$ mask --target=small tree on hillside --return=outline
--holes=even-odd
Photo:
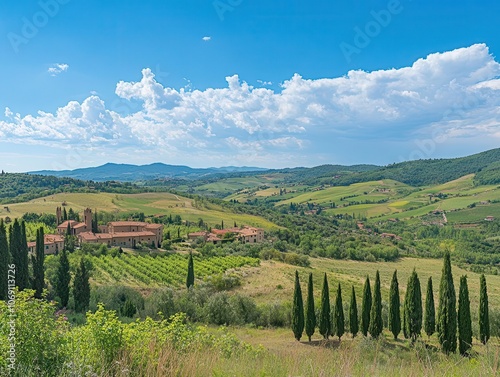
[[[456,334],[457,328],[456,295],[453,280],[451,265],[451,258],[448,250],[445,254],[440,285],[437,325],[438,338],[443,352],[447,354],[456,351],[457,341]]]
[[[358,315],[356,296],[354,286],[352,286],[351,298],[350,302],[349,311],[349,329],[351,333],[353,338],[356,336],[359,330]]]
[[[383,328],[382,311],[381,285],[379,272],[377,269],[374,287],[373,298],[370,314],[370,319],[369,332],[373,338],[378,338],[382,332]]]
[[[458,333],[459,351],[461,355],[467,355],[472,346],[472,330],[469,295],[467,281],[467,276],[462,276],[460,280],[459,292],[458,307]]]
[[[313,291],[313,278],[312,273],[310,273],[308,283],[308,290],[307,303],[305,323],[305,331],[310,343],[311,338],[315,331],[316,323],[316,317],[314,300]]]
[[[292,313],[292,329],[296,340],[300,341],[304,328],[304,316],[303,299],[300,284],[298,272],[296,269],[295,274],[295,281],[293,302]]]
[[[364,336],[367,336],[370,320],[370,316],[372,301],[370,282],[369,278],[367,275],[365,282],[363,290],[362,306],[361,321],[361,331]]]
[[[420,336],[422,325],[422,302],[421,289],[419,279],[415,268],[409,278],[404,303],[404,316],[405,318],[404,323],[406,327],[406,335],[411,339],[412,343],[416,341],[417,337]]]
[[[331,334],[338,336],[340,342],[341,337],[345,332],[345,325],[342,298],[341,286],[339,282],[338,286],[336,299],[334,309],[334,328],[335,332]]]
[[[188,289],[192,286],[194,286],[195,275],[194,274],[194,265],[192,253],[189,254],[188,264],[187,277],[186,281],[186,285]]]
[[[399,290],[399,286],[397,276],[397,271],[394,271],[391,283],[390,290],[389,305],[389,309],[388,326],[394,337],[396,340],[401,330],[400,302]]]
[[[330,308],[329,291],[327,277],[326,272],[324,275],[324,280],[322,289],[321,302],[320,314],[319,321],[319,331],[322,336],[326,339],[329,337],[331,328],[330,317]]]
[[[432,277],[429,277],[426,294],[425,312],[425,316],[424,329],[429,338],[435,331],[435,309],[433,293]]]
[[[488,302],[488,298],[486,281],[484,273],[480,278],[480,294],[479,317],[479,339],[481,343],[486,344],[490,337],[489,311]]]

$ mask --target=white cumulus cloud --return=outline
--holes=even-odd
[[[81,103],[71,101],[53,114],[40,111],[35,115],[14,114],[10,108],[5,109],[6,121],[0,121],[0,136],[16,142],[45,143],[63,146],[85,142],[94,145],[105,145],[117,152],[132,145],[152,153],[167,153],[181,161],[186,156],[201,163],[211,158],[248,164],[269,161],[266,166],[274,164],[302,164],[306,155],[313,162],[316,155],[333,162],[336,149],[368,140],[376,148],[389,140],[411,143],[415,139],[438,134],[442,143],[472,137],[490,142],[500,136],[500,66],[483,43],[447,52],[431,54],[407,67],[369,72],[361,71],[349,71],[345,76],[333,78],[307,79],[298,74],[283,82],[279,91],[268,88],[251,86],[236,75],[226,77],[226,87],[191,90],[166,87],[157,81],[151,69],[143,69],[140,81],[119,81],[114,92],[123,101],[137,101],[143,105],[139,110],[121,114],[109,110],[98,96],[92,95]]]
[[[65,72],[69,69],[69,65],[68,64],[64,64],[56,63],[58,64],[53,64],[52,66],[48,68],[48,73],[52,76],[56,76],[61,73],[64,72]]]

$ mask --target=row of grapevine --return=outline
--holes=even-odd
[[[100,283],[109,283],[118,282],[140,286],[160,286],[164,285],[173,286],[181,286],[185,283],[188,259],[186,255],[174,254],[159,256],[125,254],[117,257],[108,256],[92,257],[92,261],[95,271],[93,276],[94,280]],[[207,276],[224,272],[229,269],[239,268],[245,266],[259,266],[259,260],[255,258],[239,256],[221,256],[205,258],[196,256],[195,259],[195,269],[196,277],[201,279]]]

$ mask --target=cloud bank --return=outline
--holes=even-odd
[[[483,43],[468,47],[429,55],[414,62],[412,66],[370,72],[350,71],[343,77],[309,80],[297,74],[281,84],[280,92],[269,88],[251,86],[236,75],[226,77],[227,87],[190,90],[165,87],[157,81],[151,69],[143,69],[141,81],[133,82],[119,81],[114,92],[123,102],[139,101],[141,109],[126,114],[109,109],[98,96],[92,95],[80,103],[73,101],[60,108],[53,114],[40,111],[35,115],[14,114],[8,107],[5,111],[6,120],[0,122],[0,138],[14,142],[29,144],[44,144],[56,147],[85,145],[118,151],[131,146],[153,153],[179,158],[185,155],[195,156],[210,165],[210,160],[270,166],[264,161],[282,161],[283,165],[300,163],[301,156],[331,156],[330,147],[339,142],[369,140],[375,145],[382,141],[410,142],[415,139],[438,135],[444,143],[466,138],[500,139],[500,66]]]

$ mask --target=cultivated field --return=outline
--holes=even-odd
[[[72,208],[79,213],[88,207],[94,210],[122,214],[137,212],[142,212],[146,215],[174,215],[178,214],[184,219],[194,222],[201,218],[210,225],[219,224],[222,220],[227,224],[231,224],[235,221],[239,224],[244,224],[261,227],[268,229],[277,228],[277,226],[263,218],[256,216],[244,214],[236,214],[212,204],[198,205],[191,199],[168,193],[115,194],[107,193],[62,193],[32,200],[28,202],[8,205],[9,211],[4,208],[0,209],[0,219],[8,216],[12,218],[20,217],[27,212],[55,214],[56,207],[66,203],[66,208]]]

